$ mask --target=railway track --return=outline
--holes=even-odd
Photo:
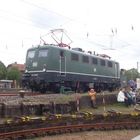
[[[70,125],[64,126],[56,126],[44,128],[38,128],[34,129],[22,130],[10,132],[4,133],[0,133],[0,140],[19,140],[35,137],[47,135],[59,134],[66,133],[79,132],[83,131],[100,130],[108,130],[125,129],[140,129],[140,121],[138,122],[132,122],[128,121],[130,122],[113,122],[103,123],[85,124]]]
[[[0,92],[0,97],[3,96],[19,96],[20,94],[20,92],[14,92],[10,93],[6,92]],[[26,97],[27,96],[30,96],[43,95],[42,93],[37,93],[29,92],[25,92]]]

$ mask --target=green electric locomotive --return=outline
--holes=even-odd
[[[110,58],[105,55],[98,55],[94,53],[93,54],[90,52],[86,53],[80,48],[75,48],[71,49],[70,47],[68,48],[62,47],[59,45],[47,44],[43,44],[45,45],[39,45],[35,47],[28,49],[26,59],[26,68],[25,72],[23,76],[23,85],[35,91],[45,92],[47,91],[58,92],[62,92],[62,86],[64,90],[65,89],[71,89],[72,91],[81,92],[79,91],[84,92],[88,90],[90,88],[95,88],[96,92],[103,90],[113,90],[119,87],[120,85],[120,74],[119,63],[110,59]]]

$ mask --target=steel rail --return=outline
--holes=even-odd
[[[20,137],[21,139],[21,137],[26,138],[30,136],[30,137],[33,136],[39,136],[49,134],[65,133],[68,132],[82,131],[89,130],[107,130],[124,129],[140,129],[140,122],[112,122],[110,123],[103,123],[87,124],[70,125],[64,126],[57,126],[44,128],[40,128],[24,130],[17,131],[4,133],[0,133],[0,140],[15,139]]]

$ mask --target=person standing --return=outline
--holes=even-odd
[[[96,103],[96,93],[94,89],[90,89],[90,91],[88,91],[88,93],[91,99],[91,103],[93,108],[97,108]]]

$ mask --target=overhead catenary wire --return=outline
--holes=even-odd
[[[11,15],[16,18],[11,18],[10,20],[14,22],[18,22],[24,24],[37,28],[42,29],[42,28],[36,25],[32,24],[31,20],[30,22],[31,19],[26,17],[21,16],[14,13],[9,12],[9,13],[7,12],[9,11],[4,11],[0,10],[1,11],[7,13]],[[44,7],[38,5],[32,2],[31,2],[24,0],[20,0],[23,2],[29,5],[40,9],[44,11],[44,12],[48,12],[56,14],[55,15],[63,17],[69,20],[69,22],[74,21],[76,22],[76,20],[69,17],[63,15],[59,13],[49,10]],[[40,22],[39,24],[43,26],[46,26],[50,28],[53,28],[53,26],[51,26],[45,23],[45,24]],[[105,47],[107,46],[100,44],[102,43],[93,42],[92,40],[92,44],[93,43],[99,46]],[[117,32],[117,28],[112,28],[112,33],[116,32],[115,33],[117,34],[118,30]],[[89,32],[87,32],[87,39],[89,36]],[[132,26],[132,30],[134,30],[134,26]],[[8,19],[10,17],[6,17],[8,21]],[[61,26],[63,25],[65,24],[61,24]],[[5,18],[4,16],[3,18]],[[91,43],[91,41],[89,42]]]
[[[39,28],[41,31],[42,28],[38,26],[33,24],[31,20],[31,18],[29,18],[17,15],[17,14],[7,11],[1,10],[0,8],[0,12],[6,14],[6,16],[4,15],[0,15],[0,17],[4,19],[5,20],[10,20],[10,21],[22,24],[29,26],[36,27],[34,28]],[[49,25],[45,23],[46,24],[43,23],[41,23],[39,24],[47,27],[51,28],[53,27]],[[41,22],[41,19],[40,20]]]
[[[3,13],[3,15],[0,15],[1,18],[5,20],[11,21],[12,22],[21,24],[29,26],[40,29],[41,31],[46,25],[46,28],[50,28],[51,29],[55,27],[51,26],[48,24],[40,22],[41,21],[42,21],[40,18],[39,22],[39,26],[38,26],[32,23],[31,18],[28,17],[28,18],[25,16],[18,15],[17,13],[14,13],[10,11],[5,11],[7,10],[0,9],[0,13]],[[23,47],[23,42],[22,44],[22,49]],[[41,27],[40,26],[43,26],[43,28]],[[48,11],[51,12],[53,11]],[[40,6],[39,8],[41,8]],[[57,13],[56,15],[58,15]]]
[[[44,11],[45,12],[54,13],[55,15],[63,17],[70,20],[76,20],[69,17],[63,15],[57,12],[52,11],[47,9],[44,7],[40,6],[36,4],[25,0],[20,0],[23,2],[29,5],[40,9]]]
[[[30,2],[26,0],[21,0],[22,2],[26,4],[39,9],[45,12],[48,12],[57,16],[63,17],[64,18],[68,20],[66,22],[65,20],[62,24],[58,25],[61,27],[70,23],[71,22],[72,22],[78,23],[82,25],[86,24],[77,19],[69,17],[54,11],[48,9],[44,7],[38,5],[32,2]]]

